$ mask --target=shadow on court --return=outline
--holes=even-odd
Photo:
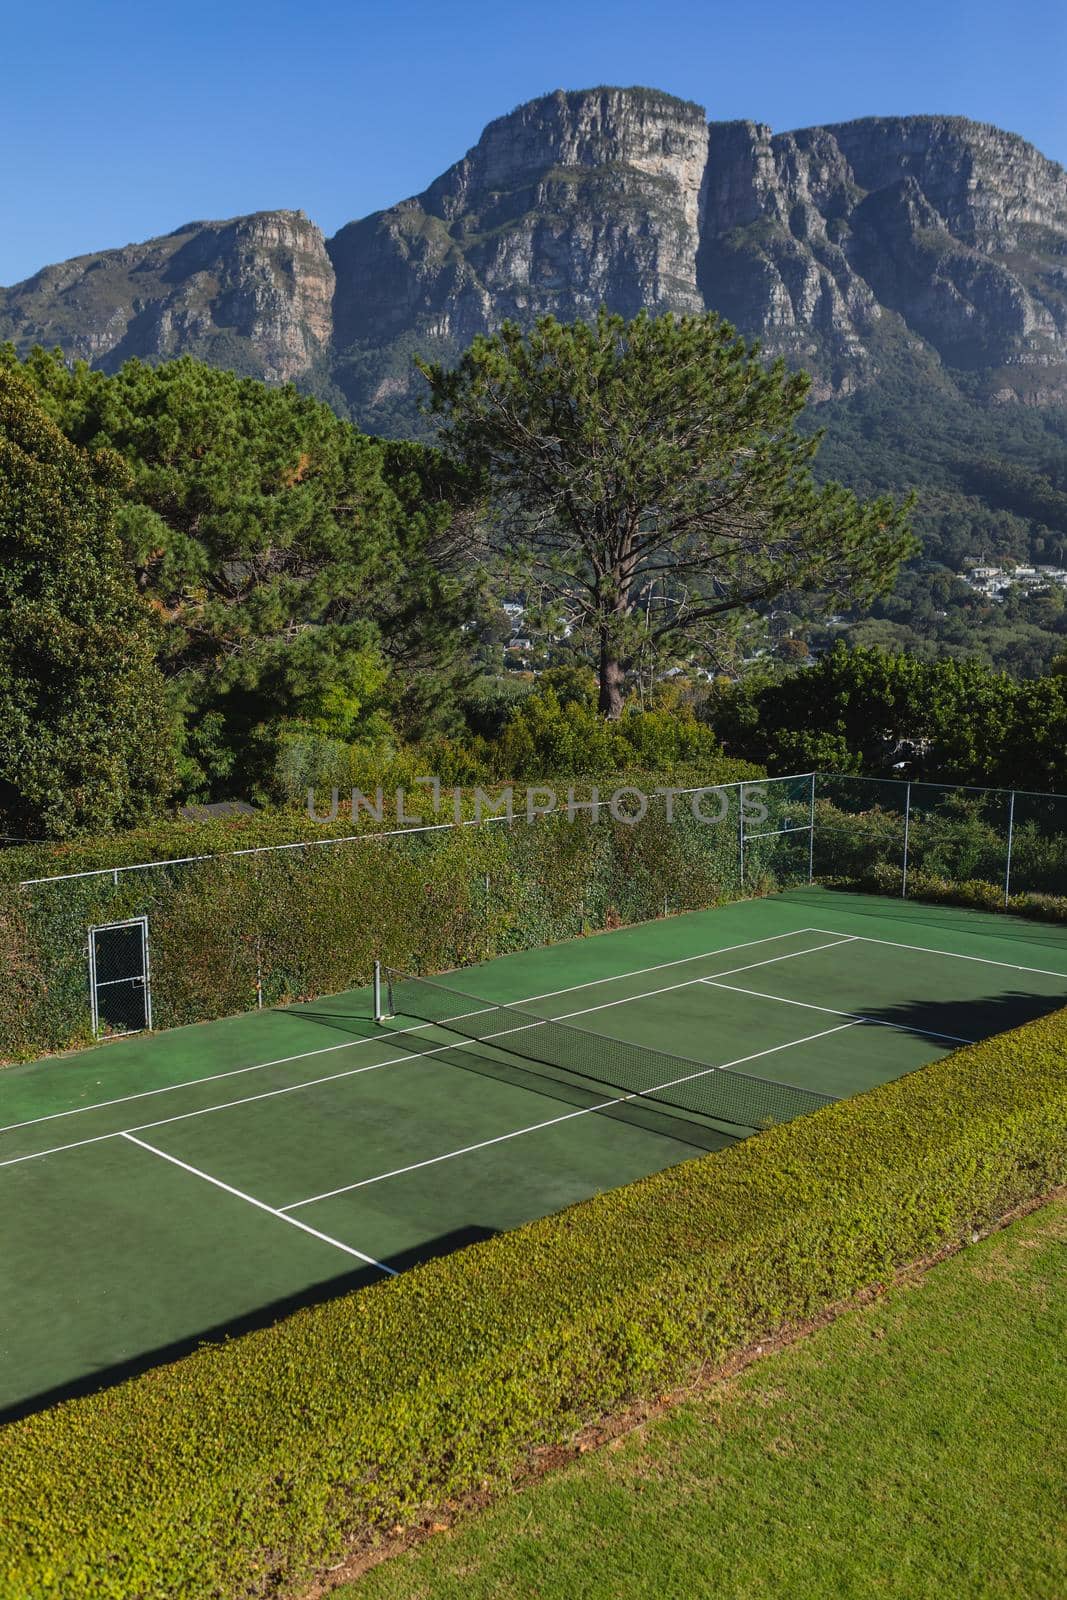
[[[301,1022],[311,1022],[359,1037],[375,1037],[379,1033],[371,1010],[349,1010],[332,1012],[327,1010],[304,1008],[293,1006],[283,1006],[274,1009],[278,1017],[287,1018]]]
[[[382,1274],[370,1268],[359,1268],[316,1283],[290,1296],[278,1298],[242,1316],[206,1328],[181,1339],[95,1371],[70,1382],[36,1394],[0,1410],[0,1426],[47,1409],[58,1404],[107,1389],[157,1367],[182,1359],[204,1345],[220,1343],[266,1328],[303,1309],[329,1302],[382,1281]],[[424,1241],[416,1249],[400,1252],[386,1258],[386,1264],[401,1272],[436,1257],[444,1256],[496,1236],[498,1229],[473,1224]]]
[[[999,993],[963,999],[900,1001],[879,1007],[865,1007],[863,1014],[874,1021],[889,1023],[916,1033],[945,1034],[964,1040],[977,1041],[1008,1030],[1060,1010],[1067,1002],[1067,978],[1059,995],[1034,993],[1023,989],[1005,989]]]
[[[584,1079],[580,1073],[565,1071],[553,1065],[516,1057],[486,1040],[475,1046],[458,1034],[451,1043],[447,1031],[439,1028],[433,1033],[389,1030],[382,1036],[403,1052],[436,1056],[443,1072],[462,1071],[506,1083],[549,1102],[554,1107],[567,1106],[642,1129],[698,1151],[707,1152],[722,1149],[737,1142],[739,1136],[725,1131],[722,1126],[693,1112],[677,1115],[667,1104],[647,1099],[619,1099],[627,1091],[605,1079]],[[610,1051],[617,1040],[604,1036],[606,1072],[610,1073]]]

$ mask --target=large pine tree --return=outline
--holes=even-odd
[[[805,375],[765,366],[729,325],[714,315],[625,319],[602,310],[595,322],[564,326],[545,316],[528,333],[509,322],[492,338],[477,338],[455,369],[419,362],[431,388],[431,409],[444,418],[441,440],[449,456],[481,475],[497,513],[494,542],[516,567],[522,542],[530,593],[552,602],[577,642],[586,641],[599,672],[601,710],[611,718],[621,715],[629,671],[641,658],[665,651],[703,650],[712,661],[732,617],[751,607],[768,606],[791,590],[816,595],[826,611],[846,603],[863,605],[887,590],[901,561],[914,548],[904,507],[885,496],[866,503],[834,483],[816,486],[810,468],[820,441],[796,431],[810,385]]]

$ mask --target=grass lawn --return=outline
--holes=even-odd
[[[1005,1596],[1063,1600],[1067,1584],[1067,1201],[1061,1198],[983,1242],[667,1413],[638,1430],[336,1590],[334,1600],[499,1600],[506,1597],[571,1600],[584,1596],[686,1600],[699,1596],[825,1600],[825,1596]]]

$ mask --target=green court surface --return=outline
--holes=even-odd
[[[734,1091],[768,1079],[827,1096],[848,1096],[916,1069],[961,1044],[984,1037],[1067,1004],[1067,931],[1010,918],[810,889],[657,922],[497,960],[438,981],[476,999],[459,1012],[486,1016],[486,1036],[475,1042],[412,1013],[376,1027],[368,991],[129,1040],[0,1073],[0,1420],[103,1386],[216,1338],[266,1324],[298,1306],[335,1295],[753,1133],[752,1121],[727,1119]],[[540,1032],[490,1008],[509,1003],[600,1037],[593,1041],[556,1029],[553,1066],[519,1057]],[[665,1079],[655,1056],[642,1091],[668,1082],[660,1097],[617,1093],[637,1046],[685,1058]],[[572,1043],[585,1078],[558,1069]]]

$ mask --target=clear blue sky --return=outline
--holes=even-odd
[[[419,191],[475,142],[485,122],[546,91],[605,83],[653,85],[703,104],[713,119],[748,117],[785,129],[870,114],[948,112],[1000,124],[1067,165],[1067,7],[1059,0],[761,0],[656,0],[521,0],[211,0],[31,0],[7,8],[2,32],[3,86],[0,96],[0,283],[13,283],[50,261],[163,233],[193,218],[221,218],[270,207],[301,207],[326,230]]]

